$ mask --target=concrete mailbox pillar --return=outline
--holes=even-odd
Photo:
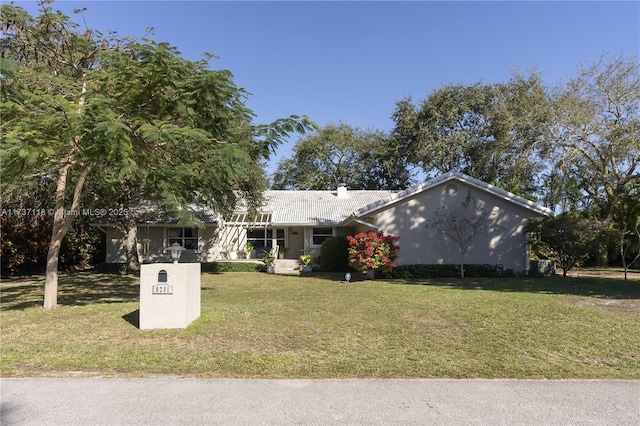
[[[201,263],[183,263],[165,264],[141,264],[140,279],[140,300],[139,323],[140,329],[153,329],[186,328],[189,324],[200,316],[201,310],[200,306],[201,300]]]

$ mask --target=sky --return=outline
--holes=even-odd
[[[233,73],[235,84],[251,93],[246,105],[256,114],[255,123],[261,124],[294,114],[307,116],[320,126],[342,122],[360,128],[390,131],[394,124],[391,118],[396,102],[410,96],[417,103],[444,85],[506,82],[515,71],[526,73],[533,69],[541,73],[544,82],[550,86],[561,84],[577,73],[579,65],[596,62],[605,54],[640,55],[640,1],[534,1],[455,1],[365,2],[322,1],[251,2],[191,1],[67,1],[55,1],[53,6],[84,25],[82,18],[72,13],[73,8],[88,8],[83,14],[86,26],[103,31],[114,30],[123,36],[144,37],[148,26],[155,28],[149,38],[173,44],[187,59],[202,59],[204,51],[219,57],[210,63],[212,69],[228,69]],[[279,148],[268,164],[267,171],[272,173],[279,160],[290,156],[298,136],[294,135]],[[13,2],[36,15],[35,0]]]

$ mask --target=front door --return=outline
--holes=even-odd
[[[287,251],[286,258],[292,259],[296,259],[302,254],[304,254],[304,245],[305,239],[304,235],[305,231],[303,227],[292,227],[288,228],[288,232]]]

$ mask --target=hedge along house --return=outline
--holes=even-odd
[[[342,185],[334,191],[266,191],[264,204],[255,216],[239,209],[226,219],[202,210],[203,228],[186,228],[170,222],[149,221],[138,223],[138,242],[139,254],[142,262],[169,260],[164,250],[176,241],[187,249],[180,260],[206,262],[244,257],[247,243],[254,247],[254,256],[262,250],[278,246],[285,258],[296,259],[302,254],[319,255],[322,242],[328,237],[353,235],[359,232],[375,230],[400,237],[398,264],[457,264],[461,261],[459,245],[433,226],[433,219],[444,206],[453,212],[466,201],[473,200],[473,208],[487,213],[487,229],[473,240],[465,256],[465,264],[502,264],[506,270],[525,271],[529,268],[528,238],[523,228],[530,218],[553,214],[550,210],[509,192],[457,172],[450,172],[403,191],[349,190]],[[125,258],[120,237],[114,227],[104,226],[107,237],[107,262],[124,262]]]

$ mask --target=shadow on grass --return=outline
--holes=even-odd
[[[122,316],[123,319],[132,325],[137,328],[139,328],[139,324],[140,310],[138,309],[127,314]]]
[[[92,272],[78,272],[80,273],[63,274],[59,275],[58,294],[58,306],[80,306],[103,303],[122,303],[134,301],[139,299],[139,279],[135,277],[110,274],[100,274]],[[42,306],[45,280],[44,275],[25,279],[3,280],[0,310],[19,310],[37,306]]]
[[[567,277],[555,276],[538,278],[526,277],[470,278],[436,278],[414,279],[386,279],[382,278],[374,280],[404,285],[420,285],[448,287],[466,290],[477,290],[515,292],[544,293],[551,294],[566,294],[613,299],[640,299],[640,280],[636,279],[625,280],[618,278],[590,277]],[[307,275],[301,275],[301,278],[323,279],[335,282],[345,282],[344,273],[322,272],[314,272]],[[365,281],[358,272],[352,272],[352,283],[361,283]]]
[[[422,285],[446,287],[467,290],[474,290],[560,294],[565,294],[612,299],[640,299],[640,280],[597,277],[557,277],[543,278],[516,277],[512,278],[467,278],[463,280],[458,278],[406,279],[377,279],[373,282],[385,282],[401,285]],[[82,272],[60,275],[58,293],[58,305],[63,306],[82,306],[92,304],[117,303],[125,303],[139,300],[139,279],[135,277],[91,272]],[[0,310],[18,310],[42,306],[45,280],[43,276],[24,279],[3,280]],[[325,280],[347,284],[343,272],[314,272],[297,276],[290,276],[291,280]],[[351,285],[357,285],[367,281],[362,279],[361,274],[352,272]],[[138,326],[135,312],[122,317],[133,325]],[[205,287],[202,291],[210,291]]]
[[[466,289],[513,292],[521,292],[555,294],[564,294],[613,299],[640,299],[640,281],[636,281],[610,278],[566,277],[527,278],[477,278],[450,280],[443,283],[431,282],[430,285],[451,285]]]

